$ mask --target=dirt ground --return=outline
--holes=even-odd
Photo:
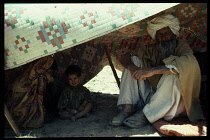
[[[20,138],[24,137],[29,138],[29,137],[36,138],[42,138],[75,137],[158,137],[165,136],[160,133],[150,124],[148,124],[141,128],[129,128],[125,126],[113,126],[109,125],[109,121],[120,112],[117,107],[117,100],[119,93],[119,88],[118,88],[110,67],[106,66],[99,74],[84,85],[90,90],[96,102],[97,106],[97,110],[89,115],[89,116],[78,119],[75,123],[69,120],[64,120],[57,118],[54,122],[45,124],[42,128],[36,129],[28,129],[20,130],[22,134]],[[4,138],[15,138],[15,135],[12,129],[5,129],[4,134]],[[118,77],[121,77],[121,72],[117,70]]]

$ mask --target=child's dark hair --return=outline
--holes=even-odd
[[[66,70],[65,74],[68,76],[69,75],[73,74],[77,74],[78,77],[81,76],[81,68],[79,66],[75,65],[70,65]]]

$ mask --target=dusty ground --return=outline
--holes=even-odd
[[[116,105],[117,103],[117,98],[119,93],[119,89],[117,85],[110,67],[106,66],[99,74],[87,83],[84,85],[91,91],[93,96],[96,101],[97,105],[97,111],[93,112],[87,117],[81,118],[74,122],[67,120],[62,120],[58,118],[53,122],[45,124],[42,128],[37,129],[33,129],[21,130],[22,134],[22,137],[34,137],[38,138],[61,137],[157,137],[164,136],[149,124],[141,128],[136,129],[132,129],[125,126],[117,126],[119,127],[109,125],[109,121],[115,116],[119,113],[119,111]],[[4,134],[4,138],[14,138],[15,135],[12,129],[5,129]],[[117,70],[118,77],[121,77],[121,72]]]

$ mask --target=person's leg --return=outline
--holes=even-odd
[[[59,113],[61,119],[64,119],[73,120],[73,116],[74,118],[73,114],[72,114],[65,110],[60,110]]]
[[[153,93],[151,91],[152,88],[151,87],[147,82],[143,81],[138,81],[132,77],[130,71],[126,69],[125,68],[122,74],[120,86],[120,92],[117,103],[118,107],[121,111],[118,115],[111,120],[110,124],[113,125],[121,125],[123,121],[124,120],[128,117],[134,114],[136,110],[141,110],[149,100],[151,97]],[[139,67],[142,67],[140,59],[136,56],[133,56],[131,59],[134,64]],[[139,100],[140,98],[144,101],[143,103]],[[147,88],[149,89],[144,89]]]
[[[145,125],[148,121],[152,123],[156,121],[161,118],[165,118],[164,119],[169,121],[180,114],[185,112],[185,110],[184,103],[180,94],[180,90],[178,82],[178,77],[175,75],[163,75],[160,80],[157,87],[157,91],[155,93],[152,97],[149,103],[144,107],[142,111],[138,111],[132,116],[124,120],[124,124],[130,127],[136,128],[137,127],[141,127]]]
[[[180,94],[180,89],[178,81],[178,77],[175,75],[169,74],[171,75],[164,74],[166,75],[163,75],[158,84],[156,93],[154,95],[151,99],[149,104],[148,104],[144,107],[143,111],[146,117],[149,121],[151,123],[155,122],[156,121],[161,118],[165,118],[164,119],[169,121],[173,119],[177,114],[177,110],[178,110],[182,110],[178,112],[179,114],[185,110],[183,104],[180,104],[181,95]]]
[[[73,115],[77,114],[79,112],[77,110],[69,108],[66,108],[66,112],[67,111]]]
[[[77,119],[80,118],[84,116],[89,112],[90,112],[93,107],[93,104],[92,103],[88,103],[85,107],[84,110],[78,113],[74,116],[76,120]]]
[[[128,117],[132,115],[133,115],[134,111],[135,113],[134,105],[132,104],[125,104],[124,107],[123,112],[125,113],[126,117]]]
[[[130,111],[135,110],[139,110],[143,109],[143,108],[150,99],[154,93],[150,84],[146,80],[144,81],[137,80],[132,77],[130,71],[126,69],[123,70],[120,86],[120,93],[119,95],[117,104],[119,109],[122,110]],[[132,56],[131,58],[133,63],[137,66],[142,68],[142,64],[140,59],[136,56]]]

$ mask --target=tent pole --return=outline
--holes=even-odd
[[[4,104],[4,114],[7,120],[12,128],[16,135],[16,136],[20,136],[21,134],[18,127],[17,126],[15,122],[12,118],[11,114],[9,112],[7,107],[5,103]]]
[[[119,88],[120,88],[120,82],[115,69],[114,68],[114,67],[109,54],[107,49],[106,44],[104,47],[108,60],[112,70],[117,83]]]

